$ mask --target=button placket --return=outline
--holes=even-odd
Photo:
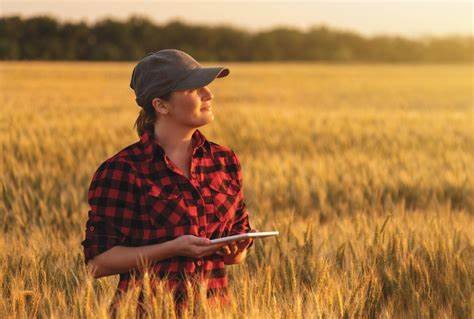
[[[199,230],[199,234],[201,237],[205,237],[206,239],[206,231],[204,229],[200,229],[202,230]],[[200,270],[200,268],[203,264],[204,263],[202,259],[198,259],[196,262],[196,263],[199,268]]]
[[[205,200],[204,199],[200,187],[201,189],[201,185],[198,179],[196,178],[190,178],[189,181],[191,185],[194,189],[196,193],[198,196],[198,198],[195,198],[198,200],[198,204],[204,205],[205,204]]]

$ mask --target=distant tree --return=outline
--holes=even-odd
[[[65,23],[62,27],[60,31],[60,37],[62,44],[63,55],[63,59],[68,60],[83,60],[87,59],[91,55],[93,40],[90,32],[88,27],[85,23],[81,22],[76,24],[70,23]]]
[[[200,61],[284,61],[289,60],[351,62],[473,62],[474,37],[470,36],[425,37],[417,40],[412,40],[397,36],[378,35],[369,39],[348,30],[334,30],[325,25],[313,26],[306,32],[286,26],[279,26],[272,29],[253,33],[228,25],[211,26],[199,25],[190,25],[179,19],[175,19],[164,25],[157,25],[145,16],[132,15],[125,22],[107,18],[90,25],[83,22],[68,22],[60,23],[54,18],[47,16],[38,16],[24,19],[17,16],[5,17],[0,18],[0,60],[22,60],[26,59],[45,60],[136,60],[150,52],[166,48],[176,48],[186,51]]]
[[[162,33],[160,28],[152,23],[147,17],[139,16],[135,15],[130,17],[126,24],[127,32],[129,35],[129,46],[130,46],[129,50],[131,58],[134,60],[139,58],[150,52],[154,51],[162,45]]]
[[[59,31],[60,26],[56,20],[47,16],[39,16],[25,20],[22,25],[20,36],[20,50],[21,58],[30,60],[31,59],[54,60],[63,58],[61,41]]]
[[[0,57],[3,59],[21,59],[21,38],[23,25],[23,21],[20,17],[14,16],[0,19]]]

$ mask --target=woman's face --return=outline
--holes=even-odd
[[[202,126],[214,120],[214,115],[211,106],[211,101],[213,96],[210,90],[207,86],[203,87],[183,90],[178,90],[173,92],[169,101],[168,102],[170,105],[169,116],[178,123],[192,127],[197,127]]]

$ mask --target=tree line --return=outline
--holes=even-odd
[[[473,58],[474,37],[458,35],[439,37],[421,37],[415,40],[397,36],[380,35],[372,37],[364,37],[354,32],[331,29],[324,25],[314,26],[305,32],[295,28],[283,27],[252,33],[246,30],[227,25],[212,26],[189,24],[176,19],[160,26],[144,16],[132,16],[124,21],[107,18],[92,24],[81,22],[60,22],[54,17],[42,15],[28,18],[17,16],[0,17],[0,60],[60,60],[127,61],[139,59],[149,52],[165,48],[175,48],[187,52],[199,61],[308,61],[343,62],[472,62]]]

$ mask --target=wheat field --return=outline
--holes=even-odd
[[[226,309],[210,306],[203,300],[198,302],[193,316],[205,318],[469,318],[473,316],[474,217],[473,79],[473,65],[350,64],[268,63],[204,63],[229,66],[230,76],[211,82],[215,121],[199,129],[212,141],[232,148],[241,160],[244,176],[244,191],[252,226],[260,230],[280,230],[280,237],[256,241],[243,264],[228,266],[230,287],[235,298]],[[0,99],[0,223],[3,235],[0,239],[0,318],[105,318],[119,276],[94,279],[85,271],[81,246],[87,217],[87,191],[93,172],[102,161],[138,139],[133,127],[138,111],[129,82],[134,63],[87,63],[1,62],[0,67],[1,82]],[[149,295],[148,303],[150,318],[174,318],[168,294]],[[129,302],[121,309],[121,318],[133,317],[136,306],[132,290]],[[185,317],[193,317],[190,308]]]

